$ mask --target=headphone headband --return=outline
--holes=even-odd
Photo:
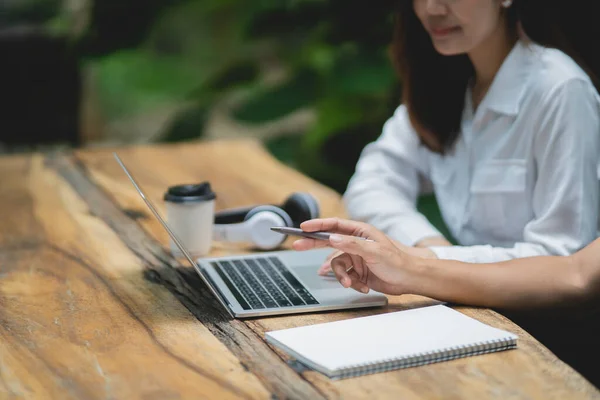
[[[230,209],[222,210],[216,213],[215,212],[214,223],[217,224],[230,224],[242,222],[246,217],[246,216],[254,207],[240,207],[238,208],[234,208]]]

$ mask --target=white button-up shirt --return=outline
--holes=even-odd
[[[444,156],[434,153],[422,145],[409,120],[405,106],[401,105],[386,123],[380,138],[365,147],[344,196],[346,207],[351,218],[368,222],[404,244],[413,245],[424,238],[441,235],[424,216],[416,210],[416,201],[419,194],[432,187],[447,226],[459,245],[431,248],[439,258],[475,262],[494,262],[520,257],[540,255],[566,255],[575,252],[596,238],[599,212],[599,194],[598,167],[600,159],[600,98],[587,74],[568,56],[559,51],[520,41],[514,47],[502,65],[485,97],[474,113],[469,89],[467,91],[460,135],[452,151]]]

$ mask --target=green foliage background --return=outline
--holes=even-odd
[[[189,105],[172,120],[160,141],[181,141],[201,138],[207,115],[215,102],[232,93],[242,93],[242,100],[231,110],[232,118],[249,125],[269,123],[304,109],[313,110],[315,122],[296,134],[277,137],[266,142],[267,147],[282,161],[340,192],[344,191],[363,146],[380,136],[382,126],[400,102],[401,82],[393,71],[387,52],[391,37],[394,0],[380,0],[372,4],[359,0],[81,0],[90,6],[89,23],[84,31],[71,39],[83,65],[93,65],[97,73],[98,93],[103,114],[114,119],[148,110],[169,102],[184,102]],[[32,16],[48,15],[50,10],[57,11],[48,24],[67,33],[71,20],[58,12],[58,0],[29,0],[20,4],[28,5]],[[422,198],[419,206],[435,224],[446,232],[433,197]],[[268,72],[273,65],[280,73],[277,79],[269,79]],[[27,15],[27,7],[14,8],[22,15]]]
[[[137,21],[135,32],[125,27],[132,22],[124,17],[121,30],[119,14],[128,15],[122,3],[114,0],[97,2],[89,34],[81,41],[87,57],[93,57],[98,66],[103,109],[112,117],[148,108],[167,99],[180,99],[194,103],[173,122],[163,141],[194,139],[201,133],[204,118],[215,101],[233,91],[242,92],[245,100],[232,111],[232,117],[245,124],[262,124],[281,119],[300,109],[312,109],[317,121],[306,131],[273,140],[267,144],[279,158],[342,192],[361,149],[380,134],[382,125],[398,104],[400,85],[386,55],[391,35],[392,1],[381,1],[376,8],[359,1],[290,0],[284,1],[192,0],[173,2],[150,1],[146,7],[156,11],[146,22]],[[275,63],[284,75],[275,82],[264,82],[265,63]],[[128,36],[114,37],[113,32],[129,32]]]

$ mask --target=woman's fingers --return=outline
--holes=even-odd
[[[352,281],[348,274],[351,269],[352,265],[352,260],[349,254],[344,253],[334,258],[331,261],[331,267],[336,277],[343,287],[347,288],[352,285]]]
[[[303,239],[295,240],[292,244],[293,249],[299,251],[303,251],[320,248],[329,247],[331,246],[327,241],[323,240],[319,240],[308,238],[301,238]]]
[[[332,259],[331,266],[339,282],[346,288],[350,288],[363,293],[368,293],[369,289],[367,285],[363,282],[362,282],[354,264],[353,258],[347,253],[344,253]]]
[[[358,280],[363,283],[366,283],[365,276],[366,276],[365,271],[366,267],[364,265],[363,259],[359,256],[350,254],[350,256],[352,260],[353,271],[355,272]],[[349,273],[349,277],[350,275],[352,278],[352,274]]]
[[[331,266],[331,260],[335,257],[336,257],[342,254],[339,250],[335,250],[328,256],[321,266],[317,272],[317,274],[323,276],[327,275],[332,271]]]
[[[358,279],[362,282],[366,282],[366,275],[365,271],[364,264],[359,256],[349,255],[351,259],[350,265],[354,268],[351,269],[357,272]],[[328,275],[332,273],[331,260],[334,258],[344,253],[340,251],[336,251],[331,254],[321,266],[317,272],[318,275],[324,276]]]
[[[304,251],[313,249],[326,247],[330,247],[329,243],[328,241],[311,239],[309,238],[305,238],[294,241],[292,245],[293,249],[299,251]],[[326,259],[317,271],[318,275],[324,276],[329,274],[331,271],[330,261],[336,256],[337,256],[343,253],[338,250],[334,250]]]
[[[355,290],[360,292],[366,294],[369,292],[369,288],[367,284],[361,281],[358,276],[353,270],[349,274],[350,278],[352,282],[350,287]]]
[[[336,277],[343,287],[350,288],[365,294],[369,292],[369,287],[363,282],[362,282],[358,272],[356,271],[356,267],[352,258],[348,253],[344,253],[332,259],[331,265]]]
[[[348,235],[359,236],[363,236],[370,230],[370,226],[364,223],[355,221],[337,218],[325,218],[323,219],[314,219],[303,222],[300,226],[301,229],[308,232],[323,231]]]
[[[364,240],[353,236],[335,234],[330,236],[329,241],[330,246],[343,252],[359,256],[364,259],[376,257],[381,250],[381,246],[378,242]]]
[[[329,275],[332,270],[330,265],[329,262],[326,262],[318,269],[317,274],[321,276],[324,276]]]

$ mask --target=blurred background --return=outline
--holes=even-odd
[[[251,137],[261,140],[276,158],[342,194],[364,146],[378,137],[385,121],[399,104],[402,81],[395,74],[387,54],[392,34],[393,0],[379,0],[375,6],[359,0],[0,0],[0,97],[0,153],[40,150],[49,147],[105,146],[188,141],[220,138]],[[419,206],[439,228],[446,232],[433,197],[421,198]]]

